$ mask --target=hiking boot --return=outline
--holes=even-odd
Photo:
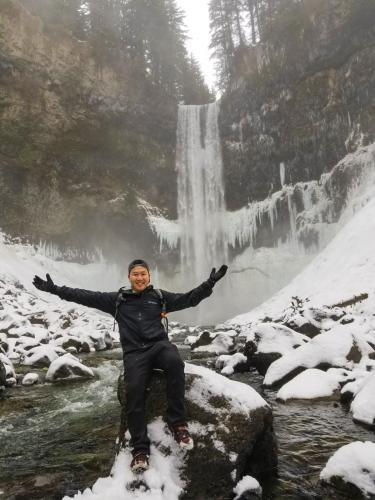
[[[133,456],[133,458],[130,467],[133,473],[140,473],[146,471],[149,467],[149,456],[146,452],[142,451],[137,451]]]
[[[194,445],[194,441],[189,432],[187,423],[177,424],[169,427],[175,440],[182,449],[189,450],[193,449]]]

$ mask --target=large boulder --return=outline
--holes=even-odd
[[[94,377],[93,371],[88,367],[82,364],[77,358],[70,354],[65,354],[52,362],[47,372],[46,376],[46,380],[51,382],[56,381],[60,379],[64,379],[80,377],[89,378]]]
[[[41,345],[33,348],[28,351],[23,361],[23,364],[29,366],[45,367],[49,367],[51,363],[55,360],[61,355],[66,352],[62,349],[53,345]]]
[[[353,328],[352,324],[341,325],[337,324],[331,331],[320,334],[315,337],[309,342],[294,350],[286,354],[271,364],[264,379],[264,386],[282,385],[292,379],[307,368],[312,368],[327,369],[332,367],[352,369],[357,364],[363,360],[368,359],[373,350],[371,346],[366,342],[359,326]]]
[[[206,368],[186,363],[185,367],[186,379],[186,387],[185,400],[190,429],[196,444],[194,449],[185,456],[181,466],[182,479],[186,486],[183,498],[187,499],[210,498],[231,498],[234,486],[245,475],[251,475],[261,480],[264,474],[271,474],[277,466],[277,450],[271,409],[259,394],[248,385],[228,379]],[[163,371],[154,370],[154,374],[147,392],[146,408],[148,421],[155,421],[166,414],[166,383]],[[120,435],[120,442],[124,447],[127,443],[126,392],[124,378],[120,375],[118,393],[122,408]],[[152,444],[164,457],[177,452],[167,444],[169,439],[167,429],[164,425],[157,433],[157,442],[151,437]]]

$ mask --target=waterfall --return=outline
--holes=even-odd
[[[211,267],[218,267],[223,263],[227,262],[228,244],[224,229],[224,218],[226,211],[224,195],[223,166],[218,124],[219,103],[214,103],[206,105],[180,105],[178,115],[176,166],[178,177],[178,217],[180,226],[181,244],[181,264],[183,276],[188,277],[194,282],[198,282],[210,271]]]

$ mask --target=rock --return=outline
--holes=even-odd
[[[241,353],[236,353],[232,355],[220,355],[217,359],[215,365],[216,369],[220,370],[223,375],[231,375],[236,372],[239,373],[249,371],[250,366],[248,361],[246,357]]]
[[[200,352],[207,353],[221,354],[225,353],[232,352],[235,344],[234,337],[238,334],[234,330],[229,332],[205,332],[199,337],[198,341],[191,346],[194,353]]]
[[[91,252],[99,245],[108,256],[112,254],[110,240],[117,249],[127,243],[134,223],[138,229],[131,238],[151,257],[154,238],[136,197],[127,193],[142,192],[149,202],[158,202],[166,208],[174,209],[176,197],[175,190],[165,188],[171,177],[175,178],[174,159],[176,121],[176,104],[172,95],[163,94],[161,84],[156,91],[160,98],[156,106],[150,94],[131,73],[129,63],[120,64],[92,51],[91,44],[72,36],[73,24],[60,32],[41,3],[3,0],[1,4],[1,27],[2,39],[1,62],[6,62],[8,70],[1,69],[1,95],[7,97],[7,107],[1,109],[0,143],[6,146],[6,151],[2,151],[1,171],[11,169],[10,177],[6,184],[0,186],[0,210],[3,215],[1,227],[7,227],[11,233],[23,234],[20,215],[23,211],[28,222],[28,234],[53,240],[57,235],[69,234],[83,242],[82,249]],[[86,153],[100,142],[102,158],[110,158],[108,183],[98,176],[96,180],[87,178],[87,168],[95,169],[99,160]],[[58,176],[59,169],[69,161],[71,151],[78,143],[74,176],[65,171],[64,180],[59,187],[47,182],[41,195],[40,187],[47,171],[53,176]],[[34,214],[43,214],[46,196],[55,197],[56,203],[50,204],[48,217],[44,217],[42,230],[40,218]],[[25,186],[24,197],[13,197],[8,188],[12,182]],[[130,78],[140,92],[133,95],[123,88],[124,79]],[[133,176],[132,185],[127,182],[135,169],[145,169],[146,176]],[[89,228],[85,221],[94,218],[100,213],[100,222]],[[23,81],[37,82],[32,91],[23,87]],[[126,232],[118,231],[119,216],[125,221]],[[123,154],[124,140],[126,149],[133,152],[132,157]],[[122,177],[116,174],[119,168],[128,173]],[[46,147],[55,151],[53,156],[46,154]],[[154,176],[159,180],[154,183],[147,181]],[[133,134],[126,134],[130,126]],[[27,175],[26,171],[33,172],[32,176]],[[97,72],[99,64],[103,71]],[[20,134],[25,138],[20,143]],[[22,60],[22,71],[18,66]]]
[[[7,352],[9,348],[9,345],[6,334],[1,332],[0,333],[0,349],[3,349],[4,352]]]
[[[0,387],[4,387],[6,384],[6,371],[5,366],[1,360],[0,358]]]
[[[28,386],[36,384],[39,382],[39,375],[36,373],[29,373],[25,375],[22,380],[22,385]]]
[[[77,358],[70,354],[66,354],[53,361],[50,366],[46,375],[46,380],[51,382],[56,381],[60,379],[72,378],[77,377],[94,377],[93,371],[88,367],[82,364]]]
[[[191,349],[193,350],[199,347],[204,346],[211,344],[211,343],[215,337],[215,334],[211,332],[207,331],[203,331],[198,337],[196,341],[195,342],[191,344]]]
[[[73,354],[77,354],[78,352],[76,348],[72,346],[70,347],[69,347],[65,349],[68,353]]]
[[[244,354],[247,358],[249,365],[255,367],[260,374],[264,376],[269,366],[283,355],[308,342],[309,338],[281,324],[272,322],[262,322],[243,329],[241,333],[241,337],[245,337],[245,345],[243,349]]]
[[[107,349],[107,346],[103,336],[101,332],[94,332],[96,333],[91,333],[89,336],[90,340],[93,342],[94,348],[97,351],[102,351]]]
[[[330,493],[329,498],[337,498],[337,493],[340,499],[375,499],[375,443],[369,441],[365,442],[359,442],[357,441],[344,446],[337,450],[327,463],[320,475],[320,479],[322,483]]]
[[[182,475],[188,485],[186,498],[193,499],[202,498],[232,498],[233,487],[246,473],[256,477],[274,472],[277,462],[276,442],[273,427],[271,409],[256,391],[244,384],[230,380],[206,368],[185,363],[186,383],[186,406],[190,429],[196,444],[194,449],[186,456]],[[166,407],[166,382],[162,371],[155,369],[147,394],[146,410],[148,421],[165,415]],[[122,406],[120,442],[125,443],[124,435],[127,428],[126,417],[126,396],[124,379],[121,375],[119,379],[118,395]],[[163,450],[167,455],[171,450]]]
[[[82,343],[79,339],[72,337],[70,337],[62,343],[62,348],[65,350],[67,350],[72,347],[75,348],[76,352],[79,352],[81,349]]]
[[[87,341],[83,341],[80,349],[80,352],[85,353],[90,353],[91,351],[91,349],[89,343]]]
[[[9,387],[13,386],[17,384],[17,376],[14,369],[13,364],[9,358],[4,354],[0,352],[0,386],[4,386]]]
[[[104,335],[104,341],[106,349],[112,349],[113,345],[113,338],[111,334],[107,331],[106,331]]]
[[[321,333],[321,331],[317,326],[312,323],[308,322],[304,322],[303,324],[299,325],[298,325],[292,321],[293,322],[285,323],[285,327],[286,326],[296,331],[309,337],[310,338],[312,338]]]

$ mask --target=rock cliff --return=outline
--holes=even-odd
[[[138,196],[173,212],[175,205],[174,149],[176,122],[176,102],[166,95],[163,99],[145,82],[135,82],[129,75],[126,60],[114,57],[111,62],[102,63],[88,43],[74,38],[72,34],[44,23],[41,18],[33,15],[18,0],[3,0],[0,11],[0,211],[1,229],[9,234],[26,236],[32,239],[45,239],[67,247],[72,245],[91,250],[101,242],[104,251],[122,253],[124,245],[131,248],[132,244],[151,243],[151,234],[144,220],[144,211],[138,205]]]
[[[334,0],[327,2],[320,0],[305,0],[293,3],[270,22],[262,42],[253,47],[239,49],[236,57],[233,83],[222,99],[220,123],[223,145],[227,205],[229,209],[237,209],[248,202],[263,200],[286,184],[318,180],[323,173],[328,172],[347,154],[374,141],[375,135],[375,75],[373,70],[375,63],[375,3],[369,0]]]

